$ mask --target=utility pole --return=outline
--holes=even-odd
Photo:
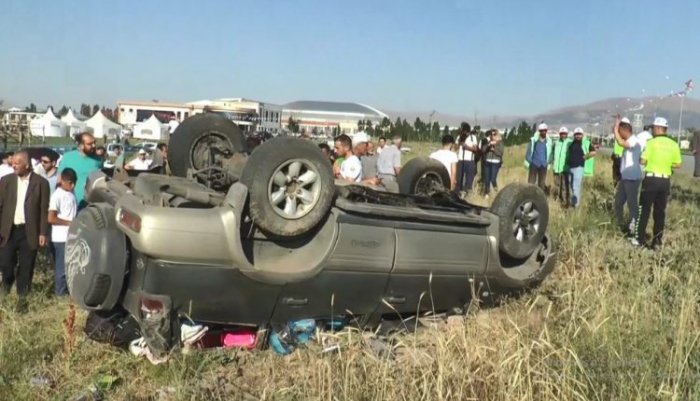
[[[682,125],[682,119],[683,113],[684,101],[686,94],[687,93],[682,93],[681,96],[681,102],[679,120],[678,139],[678,143],[680,144],[681,139]]]
[[[429,114],[428,134],[428,139],[431,140],[432,140],[432,118],[436,111],[435,110],[431,110],[433,111]]]

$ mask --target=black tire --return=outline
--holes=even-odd
[[[240,128],[235,123],[223,116],[215,113],[200,113],[185,119],[172,134],[168,149],[168,163],[174,176],[186,177],[189,168],[200,169],[206,167],[208,160],[207,153],[208,145],[202,140],[207,140],[207,137],[216,139],[218,145],[226,147],[233,153],[240,153],[246,151],[245,137]]]
[[[294,237],[310,231],[325,218],[332,204],[335,191],[334,179],[330,162],[315,144],[310,141],[296,138],[278,137],[265,142],[253,151],[242,172],[241,183],[247,186],[249,194],[249,214],[254,224],[263,231],[274,236],[285,237]],[[316,180],[306,185],[289,177],[300,178],[310,171],[316,175]],[[301,166],[295,175],[286,169],[297,163]],[[313,202],[305,203],[302,199],[303,190],[305,199],[312,198]],[[293,203],[293,212],[286,209]],[[275,206],[273,198],[280,199]],[[280,206],[284,201],[284,209]],[[299,215],[290,216],[294,212]]]
[[[499,246],[501,251],[509,257],[517,259],[527,258],[539,247],[547,229],[549,216],[548,204],[546,194],[536,185],[520,183],[514,183],[508,185],[498,193],[491,207],[491,211],[500,217],[499,236]],[[522,234],[521,239],[516,236]]]
[[[400,193],[411,195],[429,195],[432,191],[430,182],[446,190],[450,190],[450,177],[449,173],[443,164],[436,160],[428,158],[413,158],[406,163],[402,168],[397,178]]]

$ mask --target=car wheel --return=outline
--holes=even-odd
[[[491,207],[491,211],[500,217],[499,237],[500,250],[509,257],[518,259],[528,257],[539,247],[547,228],[549,216],[548,204],[546,195],[538,186],[521,183],[514,183],[507,186],[498,193]]]
[[[331,206],[335,192],[334,179],[330,162],[312,142],[297,138],[277,137],[262,144],[252,153],[242,172],[241,181],[249,190],[249,214],[254,224],[263,231],[276,236],[291,237],[305,233],[315,227],[327,214]]]
[[[400,193],[412,195],[429,195],[439,190],[450,189],[450,174],[441,162],[428,158],[413,158],[406,163],[402,168],[397,178]]]
[[[173,174],[180,177],[186,177],[189,169],[200,170],[209,166],[210,147],[220,150],[217,158],[235,153],[241,153],[246,151],[245,138],[240,128],[235,123],[223,116],[213,113],[200,113],[185,119],[176,129],[173,133],[168,148],[168,163]]]

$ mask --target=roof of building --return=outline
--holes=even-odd
[[[378,117],[380,118],[389,117],[386,114],[372,107],[358,103],[348,102],[313,101],[301,100],[303,101],[295,101],[283,105],[283,110],[298,111],[321,112],[330,112],[342,114],[360,114]]]

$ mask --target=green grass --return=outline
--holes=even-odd
[[[700,281],[700,189],[696,181],[685,175],[674,177],[673,195],[668,209],[666,246],[659,252],[633,250],[610,223],[612,188],[609,163],[601,157],[596,162],[596,177],[585,180],[582,209],[565,211],[552,202],[550,231],[560,245],[557,268],[538,291],[493,310],[472,310],[466,318],[439,324],[436,329],[397,337],[400,353],[396,361],[381,361],[369,353],[361,340],[368,335],[348,330],[334,335],[342,345],[339,355],[320,355],[318,345],[283,358],[273,353],[226,350],[174,355],[168,364],[156,366],[108,346],[88,341],[81,333],[86,313],[78,311],[76,344],[70,353],[63,349],[67,337],[62,321],[68,315],[69,305],[50,298],[51,280],[47,273],[38,273],[30,313],[21,317],[12,313],[12,300],[0,307],[0,400],[65,400],[86,388],[99,374],[112,373],[121,380],[105,393],[109,400],[147,400],[168,387],[175,392],[171,399],[231,400],[235,399],[376,400],[700,400],[700,370],[698,292]],[[521,149],[507,149],[500,185],[526,179]],[[49,376],[56,385],[49,389],[30,387],[29,379],[40,372]],[[414,155],[425,155],[431,146],[410,144]],[[472,201],[488,205],[488,200],[473,196]]]

